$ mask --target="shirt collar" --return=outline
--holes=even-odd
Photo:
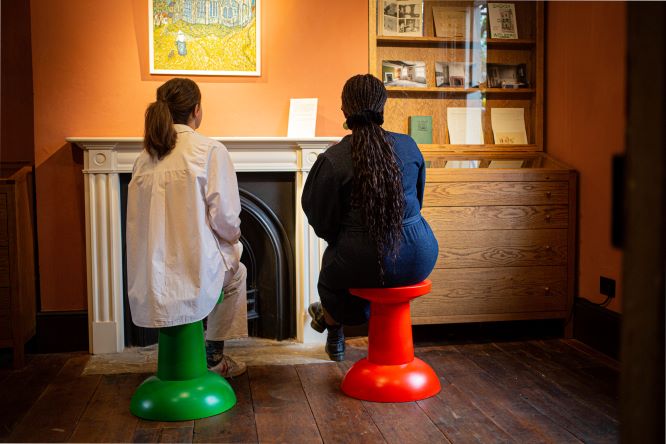
[[[177,133],[190,132],[194,132],[194,131],[190,126],[183,124],[174,124],[174,128]]]

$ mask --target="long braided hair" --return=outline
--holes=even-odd
[[[380,284],[384,284],[384,256],[395,262],[401,239],[401,229],[405,203],[402,184],[402,173],[393,149],[393,139],[382,127],[384,107],[388,95],[382,81],[369,74],[352,76],[344,85],[342,93],[342,109],[346,119],[347,126],[352,130],[351,141],[351,149],[354,172],[354,179],[351,200],[352,205],[360,209],[362,219],[368,229],[370,238],[375,244],[378,260]]]

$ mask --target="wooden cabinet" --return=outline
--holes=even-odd
[[[412,302],[413,324],[556,318],[569,319],[573,298],[575,275],[576,172],[569,167],[549,157],[543,144],[544,52],[544,2],[500,2],[425,0],[369,0],[369,71],[386,84],[389,97],[385,109],[385,130],[410,134],[410,117],[432,121],[432,132],[419,145],[428,166],[423,213],[439,240],[440,253],[435,269],[430,277],[433,282],[433,293]],[[508,25],[502,39],[491,30],[490,23],[500,18]]]
[[[15,367],[22,367],[24,360],[24,344],[35,334],[36,312],[34,238],[34,220],[32,212],[33,175],[31,166],[18,169],[4,170],[0,180],[0,347],[13,347],[13,362]]]
[[[572,306],[574,278],[575,242],[576,175],[574,171],[542,154],[525,155],[521,160],[530,167],[508,169],[480,168],[473,170],[445,168],[446,156],[425,151],[425,159],[435,159],[442,167],[428,169],[423,214],[432,227],[439,242],[440,252],[437,264],[430,278],[433,282],[433,293],[412,303],[412,315],[414,324],[554,318],[567,318]],[[481,164],[482,160],[469,160]]]

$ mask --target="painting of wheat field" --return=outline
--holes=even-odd
[[[260,76],[260,0],[149,0],[150,24],[149,31],[150,73],[155,74]]]

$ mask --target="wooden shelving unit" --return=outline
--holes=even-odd
[[[519,39],[507,40],[490,38],[490,30],[478,29],[468,34],[479,38],[461,40],[436,37],[434,27],[432,6],[464,6],[479,8],[479,2],[424,0],[422,37],[383,36],[378,26],[383,0],[369,0],[369,71],[382,80],[382,61],[424,61],[426,66],[426,88],[387,86],[389,97],[385,111],[385,129],[408,134],[409,116],[433,116],[433,144],[420,145],[428,168],[423,213],[438,238],[440,249],[439,260],[432,274],[433,293],[412,303],[412,315],[414,324],[557,318],[570,320],[575,280],[576,172],[547,155],[543,139],[544,57],[544,2],[514,2]],[[482,107],[483,145],[458,145],[450,143],[446,119],[448,107]],[[495,145],[490,116],[494,108],[523,108],[528,143],[520,145]],[[435,62],[469,62],[471,58],[482,62],[479,87],[436,87],[435,82]],[[487,64],[525,64],[529,84],[527,88],[488,88],[484,78]]]

